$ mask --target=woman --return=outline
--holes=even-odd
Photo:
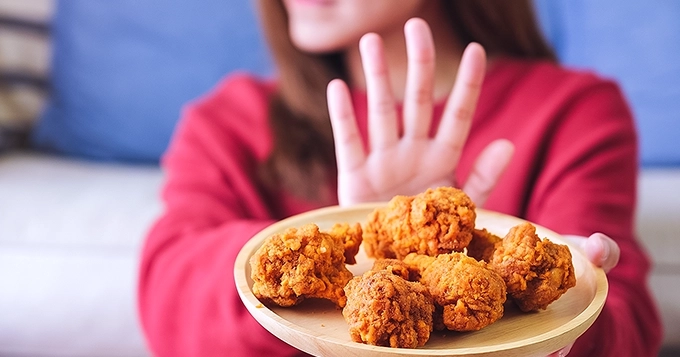
[[[233,263],[240,248],[252,235],[276,220],[322,206],[385,200],[396,194],[414,194],[428,187],[451,185],[462,187],[479,206],[524,218],[574,238],[593,262],[610,270],[609,276],[610,292],[605,308],[595,324],[574,344],[555,353],[588,356],[654,356],[660,345],[660,323],[646,284],[649,263],[632,234],[637,166],[637,143],[631,114],[616,85],[590,74],[561,70],[537,29],[529,2],[435,1],[422,0],[396,3],[390,0],[288,0],[280,1],[260,0],[260,12],[278,69],[277,81],[263,81],[244,74],[232,74],[211,93],[187,107],[163,162],[168,177],[164,191],[165,212],[150,232],[143,253],[140,276],[139,309],[151,350],[158,356],[263,355],[295,355],[300,353],[269,334],[253,320],[240,301],[233,282]]]

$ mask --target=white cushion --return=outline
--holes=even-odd
[[[650,286],[661,310],[664,329],[664,346],[680,347],[680,310],[677,302],[680,295],[680,168],[645,168],[640,175],[637,214],[637,229],[641,241],[652,258],[653,266]]]
[[[37,356],[148,356],[138,321],[136,309],[136,281],[139,250],[145,234],[153,220],[160,212],[159,190],[162,180],[161,170],[156,166],[140,166],[98,163],[24,153],[0,156],[0,355]]]

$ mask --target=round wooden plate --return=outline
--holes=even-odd
[[[570,245],[577,280],[577,284],[545,310],[534,313],[523,313],[510,303],[506,304],[505,314],[499,321],[478,331],[463,333],[450,331],[442,332],[434,331],[425,346],[415,349],[392,348],[368,345],[352,341],[340,309],[328,302],[319,300],[306,300],[297,306],[287,308],[263,305],[253,294],[249,260],[267,237],[291,227],[299,227],[308,223],[316,223],[322,230],[330,228],[334,223],[364,223],[370,212],[382,204],[364,204],[350,208],[330,207],[308,212],[277,222],[258,233],[244,245],[236,259],[234,272],[238,292],[247,309],[258,322],[278,338],[303,351],[316,356],[391,356],[398,355],[421,356],[544,356],[561,348],[576,340],[596,319],[604,304],[608,289],[608,284],[604,271],[595,267],[574,247]],[[524,221],[518,218],[477,208],[476,225],[502,237],[514,226]],[[356,276],[372,268],[373,259],[366,256],[362,248],[357,257],[357,264],[347,266]],[[536,224],[538,235],[556,243],[569,244],[556,233]]]

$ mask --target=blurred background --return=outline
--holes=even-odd
[[[242,69],[265,77],[273,73],[251,3],[247,0],[117,0],[0,0],[0,356],[148,356],[137,321],[134,296],[138,251],[147,227],[160,211],[158,191],[163,178],[157,162],[169,142],[183,104],[210,90],[225,74]],[[619,82],[632,107],[640,135],[640,163],[641,173],[637,223],[641,240],[653,259],[652,289],[663,312],[665,355],[680,355],[680,219],[680,2],[672,0],[637,1],[591,0],[534,0],[543,31],[566,66],[595,72]]]

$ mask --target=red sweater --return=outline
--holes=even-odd
[[[569,356],[656,356],[661,340],[660,320],[646,283],[650,263],[634,236],[634,208],[636,203],[637,159],[637,137],[632,116],[617,86],[590,74],[564,70],[550,63],[500,59],[487,74],[469,137],[457,171],[459,182],[464,182],[478,153],[493,139],[508,138],[516,147],[512,163],[485,204],[485,208],[525,218],[563,234],[588,235],[599,230],[615,239],[621,248],[621,261],[609,274],[610,292],[604,309],[597,321],[576,343]],[[300,201],[282,191],[275,197],[265,195],[257,184],[256,169],[272,150],[272,138],[267,117],[267,102],[276,85],[244,75],[232,75],[205,97],[187,107],[163,162],[167,177],[163,193],[166,210],[150,232],[143,251],[139,285],[139,308],[144,330],[151,349],[157,356],[281,356],[301,354],[263,329],[249,314],[238,297],[233,277],[234,259],[245,242],[258,231],[277,220],[318,207],[318,203]],[[366,136],[366,97],[357,92],[354,96],[355,111],[362,136]],[[434,112],[437,117],[442,111],[442,102]]]

